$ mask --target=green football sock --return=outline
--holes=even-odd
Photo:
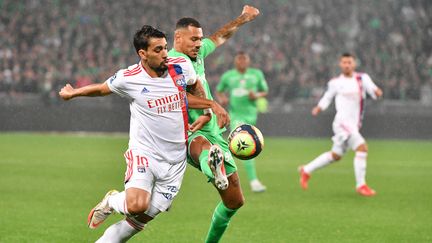
[[[246,171],[249,182],[250,181],[257,179],[256,171],[255,166],[255,160],[253,159],[249,160],[245,160],[243,161]]]
[[[209,150],[203,150],[200,155],[199,158],[199,159],[201,170],[208,178],[213,179],[214,177],[212,172],[208,164],[208,158]]]
[[[213,215],[209,231],[208,232],[205,242],[208,243],[218,243],[221,238],[229,224],[231,217],[236,213],[237,209],[230,209],[226,207],[223,203],[224,202],[220,202],[216,207]]]

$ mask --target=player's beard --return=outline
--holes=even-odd
[[[192,61],[196,61],[198,54],[200,48],[194,48],[193,51],[196,51],[197,55],[194,57],[193,57],[189,55],[188,56]]]
[[[166,63],[166,61],[162,61],[164,62],[161,62],[159,66],[151,67],[158,75],[161,75],[167,71],[168,67]]]

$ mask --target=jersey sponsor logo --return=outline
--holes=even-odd
[[[237,88],[233,89],[232,94],[233,96],[240,97],[249,95],[249,91],[246,89],[242,87]]]
[[[112,83],[116,78],[117,73],[115,74],[109,78],[109,83]]]
[[[151,99],[147,100],[147,104],[150,109],[156,109],[156,112],[159,114],[172,111],[175,110],[181,110],[185,104],[186,95],[186,91],[181,91],[181,92],[156,99]]]

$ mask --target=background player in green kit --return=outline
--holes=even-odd
[[[229,104],[229,110],[231,121],[230,126],[232,130],[239,125],[247,123],[255,126],[258,114],[257,105],[257,99],[263,98],[267,95],[268,87],[264,77],[263,72],[258,69],[250,68],[250,58],[248,54],[244,52],[239,52],[235,58],[235,68],[228,71],[223,74],[220,82],[217,86],[217,98],[223,106]],[[244,163],[252,191],[257,192],[262,192],[266,190],[266,187],[258,180],[256,172],[254,159],[249,160],[244,160]],[[227,97],[226,92],[229,96]]]
[[[235,163],[229,151],[227,143],[223,138],[222,134],[225,130],[218,127],[216,123],[216,118],[209,112],[198,110],[189,110],[189,118],[191,134],[189,134],[188,145],[188,162],[195,167],[201,170],[215,185],[221,197],[222,201],[217,205],[213,215],[209,231],[206,238],[206,242],[218,242],[229,224],[231,218],[244,203],[244,198],[242,193]],[[259,15],[259,10],[253,7],[246,5],[243,9],[242,14],[232,21],[226,24],[214,33],[208,38],[203,38],[203,32],[200,23],[196,20],[192,18],[182,18],[177,22],[174,37],[174,48],[167,53],[174,63],[177,57],[185,57],[191,60],[198,77],[202,84],[203,89],[198,89],[192,94],[210,99],[213,99],[205,76],[204,59],[213,52],[236,32],[240,26],[255,19]]]

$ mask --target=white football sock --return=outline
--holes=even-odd
[[[129,213],[127,210],[126,199],[126,195],[125,191],[120,192],[120,193],[110,196],[108,200],[108,203],[111,208],[118,213],[125,215],[129,215]]]
[[[97,240],[96,243],[122,243],[128,241],[131,237],[139,232],[144,228],[145,224],[143,224],[142,223],[141,230],[139,230],[129,222],[128,223],[128,218],[124,220],[120,221],[112,225],[108,228],[105,231],[102,237]]]
[[[329,164],[334,161],[333,157],[331,152],[325,152],[303,167],[304,172],[308,173],[306,174],[311,174],[312,172]]]
[[[356,186],[357,188],[365,184],[366,184],[366,179],[365,181],[366,175],[366,171],[367,161],[366,163],[367,157],[367,152],[361,152],[359,151],[355,153],[354,164],[354,169],[356,182]]]

